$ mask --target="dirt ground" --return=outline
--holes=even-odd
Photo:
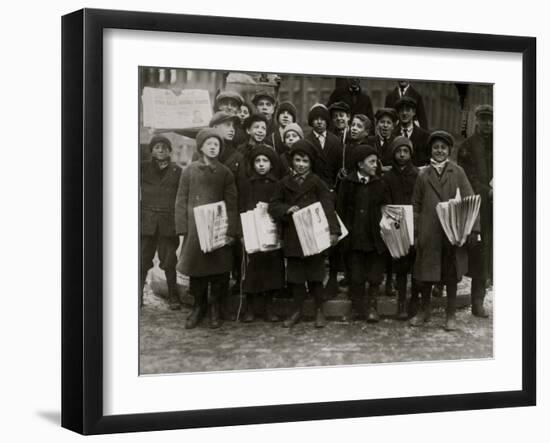
[[[140,374],[150,374],[321,366],[440,360],[492,358],[493,350],[493,318],[483,319],[472,316],[469,307],[457,310],[458,330],[447,333],[443,328],[445,316],[443,308],[433,310],[431,322],[419,328],[411,328],[408,323],[385,318],[377,324],[368,324],[364,321],[354,320],[347,322],[331,320],[324,329],[315,329],[312,321],[304,321],[289,330],[282,327],[282,323],[267,323],[261,320],[250,323],[225,321],[220,329],[210,330],[206,319],[194,330],[185,330],[184,322],[191,309],[185,307],[179,311],[170,311],[165,300],[155,295],[150,289],[146,289],[144,306],[140,315]],[[489,290],[484,306],[491,312],[493,295]],[[458,293],[468,291],[469,287],[461,286]]]

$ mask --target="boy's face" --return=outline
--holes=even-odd
[[[312,122],[314,131],[320,134],[326,131],[327,127],[327,122],[324,118],[320,117],[316,117]]]
[[[300,139],[300,138],[299,134],[294,131],[293,131],[290,130],[285,133],[285,137],[284,141],[285,143],[288,147],[292,147],[293,144]]]
[[[285,110],[281,112],[280,111],[278,118],[278,123],[283,127],[285,127],[289,124],[294,122],[294,118],[290,112],[286,110]]]
[[[408,126],[413,120],[416,114],[416,111],[414,107],[406,105],[402,105],[399,109],[399,119],[402,125],[404,126]]]
[[[446,160],[449,156],[450,150],[449,146],[442,140],[437,139],[432,143],[431,150],[431,154],[433,159],[438,162],[442,162]]]
[[[408,164],[411,158],[411,154],[409,148],[406,146],[399,146],[395,151],[394,158],[398,165],[401,166]]]
[[[268,174],[271,169],[271,163],[268,157],[264,155],[259,155],[255,157],[254,162],[254,168],[255,172],[262,176]]]
[[[350,118],[350,115],[344,111],[337,110],[332,112],[332,120],[334,125],[337,129],[342,130],[348,126]]]
[[[301,175],[307,173],[311,168],[311,163],[310,158],[306,155],[300,153],[296,153],[293,157],[292,160],[293,168],[297,173]]]
[[[238,114],[242,124],[245,120],[250,116],[250,112],[248,106],[244,105],[243,104],[240,108],[239,114]]]
[[[236,115],[240,108],[239,109],[239,104],[236,100],[229,98],[224,98],[219,101],[219,103],[218,107],[220,111],[223,111],[228,113],[232,115]]]
[[[478,129],[481,134],[485,136],[488,136],[493,134],[493,116],[488,114],[482,114],[477,117],[476,122],[478,126]]]
[[[376,154],[371,154],[364,159],[358,163],[358,169],[364,174],[370,176],[375,176],[378,164],[378,158]]]
[[[210,159],[214,159],[217,158],[220,152],[220,143],[217,137],[210,137],[203,143],[201,147],[201,151],[204,155]]]
[[[265,139],[266,133],[266,126],[265,122],[261,121],[256,121],[251,124],[251,125],[247,130],[247,132],[250,138],[257,143],[261,143]]]
[[[270,100],[266,98],[260,98],[257,102],[256,106],[258,111],[259,112],[263,114],[270,120],[274,112],[274,103]]]
[[[359,139],[366,135],[366,129],[364,123],[360,120],[356,118],[355,117],[352,121],[350,129],[351,139],[355,140]]]
[[[162,142],[156,142],[151,151],[151,154],[153,158],[159,161],[163,161],[168,159],[169,157],[170,159],[170,151],[166,143]]]
[[[235,129],[233,120],[229,120],[213,126],[216,128],[220,130],[225,141],[226,140],[233,140],[235,133]]]
[[[380,135],[384,138],[389,138],[394,130],[394,125],[395,127],[394,121],[388,116],[383,114],[377,122],[377,128]]]

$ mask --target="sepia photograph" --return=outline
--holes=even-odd
[[[377,364],[493,359],[493,84],[414,79],[361,77],[328,77],[298,73],[234,72],[159,66],[139,66],[139,124],[139,261],[139,371],[141,375],[322,367]]]

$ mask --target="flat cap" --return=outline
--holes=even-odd
[[[382,107],[377,110],[375,114],[375,119],[378,120],[383,116],[386,115],[390,117],[394,122],[398,120],[398,117],[396,112],[394,108],[392,108]]]
[[[403,106],[409,106],[414,108],[415,110],[417,107],[417,103],[415,99],[411,97],[407,96],[402,96],[395,104],[395,109],[398,110]]]
[[[434,130],[430,135],[428,139],[428,146],[431,146],[434,141],[438,139],[442,140],[452,148],[454,144],[454,140],[453,136],[449,133],[443,130]]]
[[[349,114],[351,113],[351,109],[349,105],[346,103],[342,101],[338,101],[336,102],[331,104],[328,108],[329,112],[331,113],[334,111],[343,111]]]
[[[212,127],[214,126],[230,120],[234,121],[234,123],[238,123],[240,120],[238,116],[237,115],[233,115],[223,111],[217,111],[212,117],[209,123],[209,126]]]
[[[266,90],[262,90],[255,93],[252,99],[252,103],[257,106],[257,102],[262,98],[266,98],[272,102],[275,103],[276,101],[274,95],[270,92]]]
[[[477,117],[480,115],[493,115],[493,108],[491,105],[483,104],[485,105],[480,105],[475,108],[475,116]]]
[[[217,106],[221,100],[226,99],[232,99],[238,102],[238,106],[241,106],[244,102],[244,100],[242,96],[238,93],[234,91],[224,90],[226,91],[221,91],[216,97],[215,102]]]
[[[353,149],[352,156],[352,162],[355,166],[359,162],[363,161],[363,160],[372,155],[379,157],[379,153],[375,147],[368,145],[364,144],[360,144]]]

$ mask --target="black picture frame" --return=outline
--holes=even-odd
[[[62,20],[62,343],[62,426],[82,434],[96,434],[295,421],[525,406],[536,405],[536,75],[536,38],[462,33],[234,18],[88,9],[83,9],[64,16]],[[514,391],[314,403],[105,416],[103,412],[102,336],[103,236],[103,144],[103,31],[110,28],[121,29],[275,38],[280,37],[291,39],[507,52],[521,54],[523,71],[522,88],[522,163],[523,226],[522,241],[522,389]]]

